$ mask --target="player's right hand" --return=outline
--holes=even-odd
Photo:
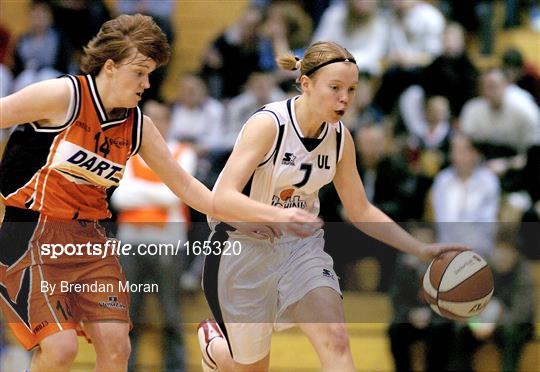
[[[307,237],[313,234],[322,227],[323,221],[318,217],[300,208],[289,208],[285,209],[281,209],[279,220],[271,227],[281,232],[284,235],[292,235],[300,237]]]

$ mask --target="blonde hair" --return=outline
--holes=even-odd
[[[170,57],[171,51],[166,36],[151,17],[138,14],[132,15],[121,15],[104,23],[96,36],[83,49],[84,53],[81,60],[81,70],[85,73],[95,76],[99,73],[105,62],[110,59],[116,62],[121,61],[130,56],[134,49],[144,56],[153,60],[158,67],[167,63]]]
[[[347,59],[351,62],[355,62],[354,58],[350,52],[340,45],[334,42],[316,42],[309,47],[306,51],[303,59],[299,59],[299,58],[290,53],[281,55],[276,58],[276,62],[281,69],[288,70],[300,70],[302,75],[310,75],[316,72],[318,68],[327,63],[337,59]]]

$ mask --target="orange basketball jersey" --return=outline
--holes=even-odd
[[[32,210],[59,219],[72,219],[95,220],[107,218],[109,214],[107,202],[107,189],[118,185],[122,177],[127,160],[139,151],[142,134],[142,115],[139,108],[127,109],[116,118],[109,119],[96,89],[96,82],[92,76],[74,76],[68,75],[63,79],[68,79],[74,92],[66,122],[56,127],[44,127],[35,122],[18,126],[10,137],[0,164],[0,193],[6,205]]]

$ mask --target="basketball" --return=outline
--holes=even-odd
[[[494,285],[492,273],[486,261],[477,253],[470,251],[452,251],[441,254],[431,262],[423,278],[423,290],[425,299],[433,310],[443,317],[455,320],[464,320],[479,314],[489,302],[494,290]]]

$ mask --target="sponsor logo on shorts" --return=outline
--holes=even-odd
[[[333,280],[335,280],[335,277],[331,271],[327,269],[323,269],[322,271],[322,275],[325,277],[327,277]]]
[[[126,309],[126,305],[118,301],[118,297],[114,296],[109,296],[108,301],[106,302],[99,302],[99,305],[106,308],[111,309],[116,309],[121,310]]]

